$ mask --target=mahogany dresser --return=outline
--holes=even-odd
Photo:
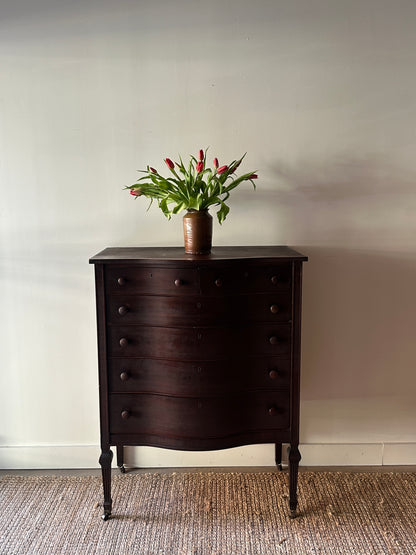
[[[290,516],[295,516],[297,504],[297,480],[299,460],[299,403],[302,264],[307,257],[285,246],[248,247],[215,247],[210,255],[186,255],[183,248],[107,248],[89,260],[95,265],[98,340],[101,441],[100,465],[102,469],[104,496],[104,520],[108,519],[112,511],[111,480],[112,445],[117,447],[117,465],[124,473],[123,446],[152,446],[182,450],[213,450],[251,444],[274,443],[276,464],[281,468],[282,443],[288,443]]]

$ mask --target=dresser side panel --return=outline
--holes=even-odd
[[[300,403],[300,367],[301,345],[301,321],[302,299],[302,262],[296,261],[293,264],[293,300],[292,304],[293,316],[292,347],[291,399],[291,442],[298,445],[299,439]]]
[[[101,439],[101,445],[103,450],[108,450],[110,445],[109,424],[109,393],[108,380],[107,357],[107,337],[106,314],[106,305],[105,284],[104,267],[101,265],[95,265],[96,308],[97,324],[98,354],[99,388],[100,421]]]

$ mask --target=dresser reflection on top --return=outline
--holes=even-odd
[[[111,515],[111,445],[117,446],[117,464],[124,472],[123,447],[127,445],[145,445],[184,450],[211,450],[250,444],[271,443],[276,444],[276,462],[280,467],[282,443],[289,443],[289,502],[291,514],[296,514],[298,475],[300,344],[302,263],[308,258],[287,247],[264,247],[217,247],[208,255],[185,255],[182,248],[108,248],[89,260],[95,264],[100,393],[101,456],[104,492],[104,520]]]

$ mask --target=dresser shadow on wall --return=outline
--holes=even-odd
[[[408,396],[416,393],[416,377],[415,373],[416,345],[414,337],[416,326],[416,257],[412,254],[377,252],[364,250],[295,246],[310,257],[304,268],[303,297],[302,373],[302,396],[303,400]]]
[[[276,177],[275,187],[262,195],[266,205],[281,209],[293,237],[307,237],[312,247],[295,244],[295,248],[310,257],[304,268],[302,383],[301,394],[304,400],[406,396],[416,393],[415,363],[416,359],[416,343],[413,338],[416,327],[416,255],[408,247],[413,246],[416,233],[416,218],[415,172],[384,156],[344,151],[325,160],[304,159],[291,165],[277,159],[269,168]]]

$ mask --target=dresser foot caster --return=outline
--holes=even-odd
[[[104,513],[101,517],[103,521],[105,521],[109,520],[110,516],[111,516],[111,512],[104,512]]]
[[[125,469],[124,465],[119,465],[119,469],[122,474],[125,474],[126,473],[126,469]]]

